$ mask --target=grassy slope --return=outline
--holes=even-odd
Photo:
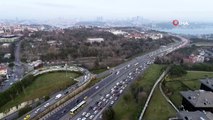
[[[115,120],[137,120],[140,112],[142,108],[142,106],[137,104],[138,103],[134,102],[133,97],[128,89],[125,94],[130,94],[130,101],[127,105],[124,100],[122,96],[121,98],[114,108],[115,112]],[[152,65],[145,73],[142,77],[140,77],[138,81],[135,81],[141,86],[143,86],[143,88],[147,95],[146,96],[148,95],[151,89],[155,82],[162,72],[161,70],[163,67],[164,66],[156,65]],[[145,97],[144,100],[141,102],[144,104],[146,100],[146,98]]]
[[[145,112],[143,120],[168,120],[168,118],[176,115],[176,112],[172,107],[165,99],[161,93],[159,87],[156,87],[155,92],[154,90],[153,96],[150,101],[149,106],[147,108],[146,112]]]
[[[31,100],[33,99],[40,98],[42,97],[50,94],[61,89],[63,89],[77,82],[70,78],[75,78],[79,76],[79,74],[75,73],[68,72],[66,77],[66,73],[64,72],[53,72],[55,73],[50,73],[42,75],[38,77],[37,77],[33,84],[26,88],[25,93],[23,93],[13,101],[8,102],[6,105],[0,107],[0,111],[3,111],[7,109],[17,105],[25,101]]]

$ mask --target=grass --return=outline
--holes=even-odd
[[[180,106],[182,102],[182,98],[180,94],[180,91],[192,90],[196,90],[200,88],[200,79],[208,77],[211,78],[213,78],[213,72],[197,71],[187,71],[189,72],[185,75],[181,77],[174,77],[176,78],[169,77],[165,80],[163,84],[164,84],[163,88],[165,92],[167,95],[176,106],[177,107],[179,107]]]
[[[97,74],[101,73],[107,70],[106,68],[101,68],[103,69],[95,69],[91,70],[92,73]]]
[[[162,68],[165,66],[159,65],[153,64],[155,65],[151,65],[149,69],[145,72],[143,76],[139,77],[140,78],[136,81],[138,85],[143,87],[144,95],[144,97],[142,101],[140,101],[141,104],[135,102],[135,100],[129,89],[126,91],[124,95],[128,95],[129,97],[129,99],[128,104],[124,99],[124,97],[121,97],[117,104],[114,106],[115,116],[115,120],[137,120],[145,102],[151,89],[155,82],[158,78],[162,72]]]
[[[72,72],[67,72],[67,74],[66,76],[66,72],[52,72],[54,73],[49,73],[38,76],[34,82],[24,90],[26,91],[22,93],[15,99],[16,100],[10,101],[6,104],[5,105],[0,107],[0,112],[2,112],[9,109],[10,108],[16,106],[21,103],[27,101],[32,100],[37,98],[41,98],[45,96],[47,96],[63,89],[64,89],[73,84],[77,82],[73,80],[73,79],[79,76],[80,76],[80,74]]]
[[[148,106],[143,118],[143,120],[168,120],[168,118],[176,115],[176,111],[172,107],[165,99],[161,93],[159,87],[156,87],[156,88],[150,101],[149,106]]]

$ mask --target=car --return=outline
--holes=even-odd
[[[96,86],[95,89],[98,89],[99,87],[100,86]]]
[[[102,102],[100,102],[99,101],[98,106],[101,106]]]
[[[86,115],[86,112],[84,112],[83,111],[82,116]]]
[[[81,118],[77,118],[77,120],[83,120]]]
[[[94,107],[93,110],[95,111],[97,108],[98,107]]]
[[[55,99],[60,99],[58,98],[62,97],[62,94],[57,94],[59,95],[56,95]]]
[[[101,100],[105,99],[104,98],[103,95],[100,99]]]
[[[35,111],[36,115],[40,110],[40,108],[39,108]]]
[[[119,85],[119,82],[117,82],[116,85]]]
[[[90,113],[88,113],[84,116],[87,117],[91,116],[90,115]]]
[[[121,94],[123,91],[124,90],[120,90],[119,93]]]
[[[110,104],[113,105],[114,103],[114,101],[111,101]]]
[[[114,97],[112,96],[111,95],[109,99],[112,99]]]
[[[104,102],[108,103],[109,100],[108,99]]]
[[[86,118],[84,117],[80,120],[86,120]]]
[[[69,93],[69,91],[67,91],[63,93],[65,94],[65,95]]]
[[[107,94],[106,97],[107,98],[111,95],[109,94]]]
[[[49,103],[46,103],[44,106],[45,108],[49,106]]]
[[[98,112],[98,110],[94,111],[94,114],[97,114]]]
[[[104,97],[103,102],[107,100],[105,99]]]
[[[84,98],[84,100],[88,98],[86,95]]]
[[[115,102],[118,98],[119,97],[115,97]]]
[[[88,118],[90,119],[93,119],[94,115],[92,115]]]

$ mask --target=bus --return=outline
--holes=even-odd
[[[86,101],[81,101],[80,103],[75,106],[75,107],[70,110],[70,114],[73,115],[74,115],[76,111],[84,105],[86,104]]]

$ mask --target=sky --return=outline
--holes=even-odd
[[[130,18],[136,16],[141,16],[147,19],[153,20],[157,21],[178,19],[188,21],[208,21],[213,22],[213,0],[0,0],[0,19],[16,19],[14,18],[23,19],[44,19],[67,18],[81,18],[88,19],[95,18],[101,16],[105,19],[117,19]]]

